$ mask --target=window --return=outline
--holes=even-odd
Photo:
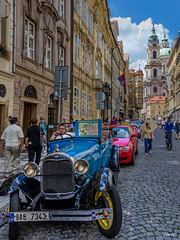
[[[161,108],[160,104],[159,107],[160,108]]]
[[[138,104],[141,104],[141,99],[138,99]]]
[[[78,34],[75,34],[75,62],[78,66],[79,64],[79,49],[80,43]]]
[[[99,63],[96,59],[96,78],[99,78]]]
[[[141,93],[141,89],[142,88],[138,87],[138,93]]]
[[[153,58],[156,58],[156,51],[153,51]]]
[[[153,108],[155,108],[155,105],[153,105]]]
[[[163,93],[163,96],[165,96],[165,93]]]
[[[154,77],[157,77],[157,70],[155,68],[153,71]]]
[[[87,10],[87,4],[85,0],[83,0],[83,21],[86,26],[87,22],[87,16],[86,18]]]
[[[86,68],[87,56],[87,49],[86,44],[83,44],[83,59],[81,60],[83,60],[82,64],[84,72],[85,70],[86,72]]]
[[[129,93],[132,93],[132,88],[129,88]]]
[[[136,84],[138,82],[138,78],[136,76]]]
[[[107,62],[109,59],[109,49],[107,47]]]
[[[93,13],[89,12],[89,30],[92,36],[92,25],[93,23],[92,18],[92,14]]]
[[[104,57],[106,60],[106,53],[107,55],[106,48],[106,42],[104,42]]]
[[[33,98],[37,99],[37,93],[35,88],[31,85],[29,86],[25,89],[24,96],[26,97]]]
[[[131,79],[130,77],[129,82],[132,83],[132,78]]]
[[[155,111],[153,111],[153,114],[155,114]]]
[[[0,18],[0,42],[2,42],[5,46],[6,44],[6,18]]]
[[[99,79],[102,79],[102,67],[100,63],[99,64]]]
[[[79,89],[75,87],[74,90],[74,105],[73,103],[74,107],[74,115],[77,116],[79,115]]]
[[[24,53],[28,58],[33,59],[34,59],[35,39],[35,25],[30,21],[26,19],[25,20],[25,34],[24,49]]]
[[[89,75],[92,76],[92,64],[93,66],[92,62],[92,58],[93,60],[92,56],[92,52],[90,50],[89,55]]]
[[[98,46],[100,49],[100,31],[98,31]]]
[[[165,85],[164,87],[163,85],[163,89],[166,89]]]
[[[78,14],[80,15],[80,0],[75,0],[75,8]]]
[[[64,49],[61,47],[59,47],[59,66],[64,66]]]
[[[129,98],[129,104],[132,104],[132,98]]]
[[[45,35],[45,40],[46,38],[45,43],[45,67],[48,67],[46,68],[51,69],[52,65],[52,40],[49,36]]]
[[[157,93],[157,87],[154,87],[153,89],[154,93]]]
[[[159,113],[160,115],[160,110]]]
[[[88,108],[88,117],[91,118],[92,116],[92,96],[93,95],[89,94]]]
[[[7,90],[6,92],[6,87],[2,84],[0,84],[0,97],[3,97],[1,98],[5,97]]]
[[[60,15],[64,20],[64,0],[60,0]]]
[[[82,91],[82,115],[83,117],[86,116],[86,92],[84,91]]]
[[[164,108],[166,108],[166,105],[164,105]]]
[[[138,81],[141,82],[141,77],[140,78],[139,76]]]

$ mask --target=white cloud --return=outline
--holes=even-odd
[[[134,68],[135,70],[139,69],[139,63],[141,66],[141,68],[144,72],[144,67],[147,61],[147,47],[148,39],[151,34],[152,26],[153,26],[152,22],[153,22],[151,18],[149,18],[139,23],[140,24],[133,23],[131,18],[129,17],[125,18],[117,17],[118,18],[113,18],[110,20],[116,20],[118,21],[119,31],[119,35],[118,40],[122,40],[123,42],[124,49],[124,53],[129,53],[130,57],[130,68]],[[168,36],[169,29],[165,29],[162,24],[161,23],[159,24],[155,24],[155,29],[160,41],[160,43],[164,35],[164,28],[166,32],[166,34],[167,38]],[[170,43],[172,43],[172,40],[169,40]]]

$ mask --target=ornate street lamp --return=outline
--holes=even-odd
[[[108,121],[108,108],[109,96],[111,96],[111,88],[109,83],[105,82],[104,86],[103,87],[103,92],[105,93],[107,105],[107,123]]]

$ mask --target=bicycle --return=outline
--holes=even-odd
[[[172,141],[171,136],[171,132],[166,132],[166,145],[169,150],[170,151],[172,147]]]

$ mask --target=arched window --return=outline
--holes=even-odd
[[[156,51],[153,51],[153,58],[156,58]]]
[[[163,96],[165,96],[165,93],[163,93]]]
[[[157,69],[154,69],[153,71],[154,75],[153,73],[154,77],[157,77]]]
[[[29,86],[25,89],[24,96],[26,97],[33,98],[37,99],[37,93],[35,88],[31,85]]]
[[[157,87],[154,87],[153,89],[154,93],[157,93]]]

